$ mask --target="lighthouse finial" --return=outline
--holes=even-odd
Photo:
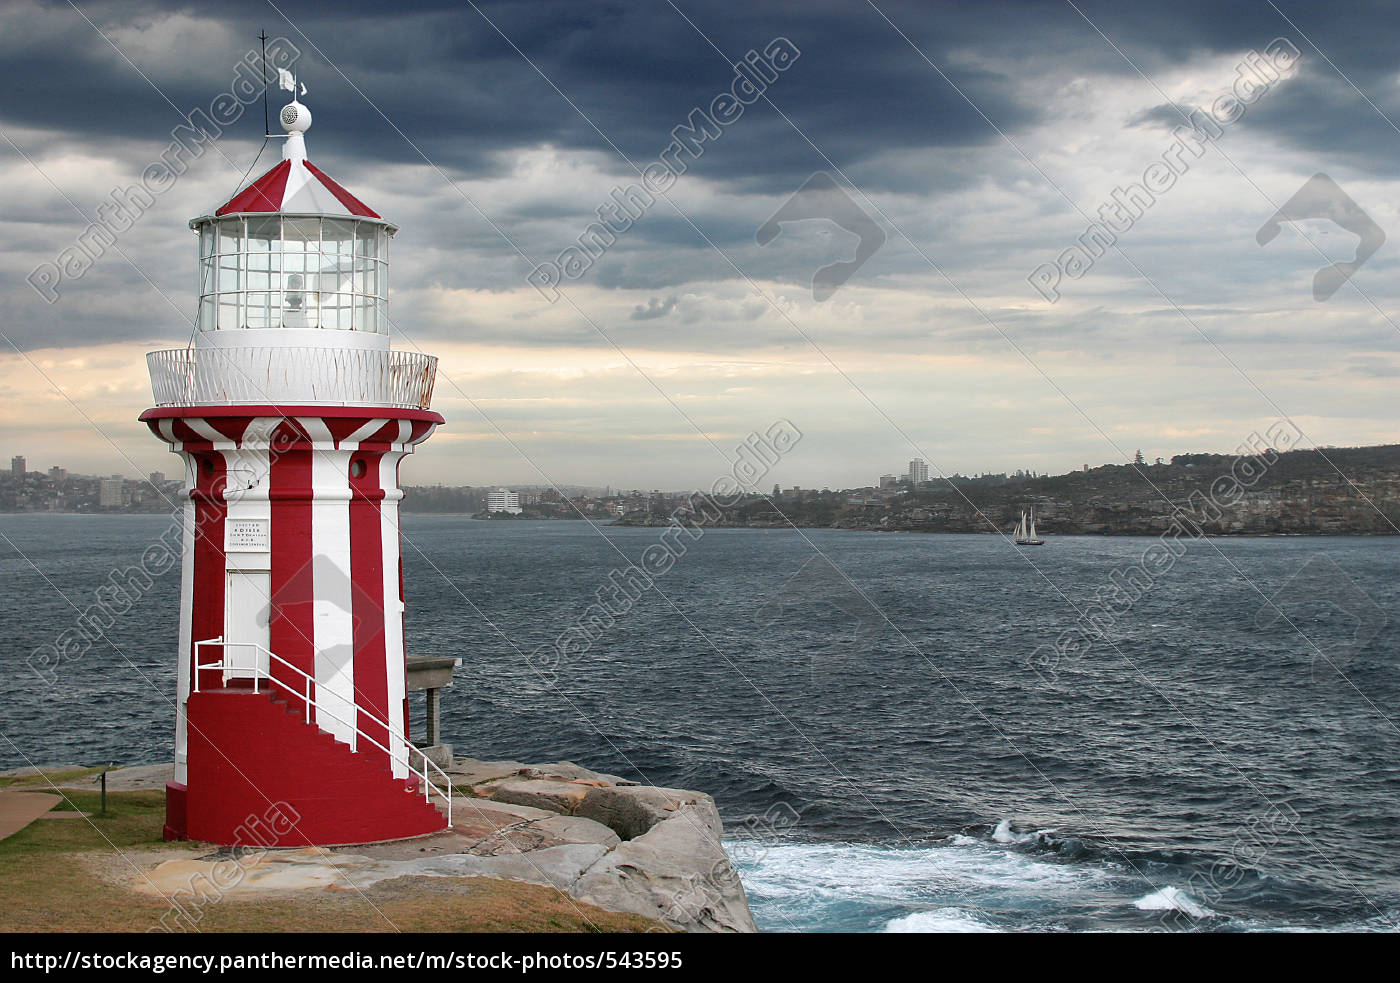
[[[306,155],[303,135],[312,123],[311,111],[297,100],[298,81],[292,73],[285,69],[279,69],[279,86],[293,93],[292,101],[283,107],[279,116],[279,121],[288,135],[283,154],[284,160],[305,160]],[[300,84],[300,95],[306,94],[306,85]]]

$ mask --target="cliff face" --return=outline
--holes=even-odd
[[[465,814],[507,806],[545,812],[546,817],[530,821],[550,826],[555,833],[594,846],[587,855],[579,855],[554,884],[575,897],[606,910],[644,915],[687,932],[757,932],[740,880],[722,846],[723,826],[713,799],[705,793],[640,785],[584,769],[571,763],[529,766],[511,762],[482,762],[458,758],[450,774],[467,782],[474,797],[453,803]],[[574,873],[574,867],[581,860],[588,861]]]

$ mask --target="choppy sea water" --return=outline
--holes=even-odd
[[[767,930],[924,931],[1075,930],[1393,930],[1400,922],[1400,581],[1396,539],[1311,538],[1202,540],[1137,587],[1100,642],[1057,661],[1040,654],[1154,541],[1136,538],[1053,538],[1045,548],[1018,551],[995,537],[710,529],[681,556],[608,627],[578,629],[610,575],[662,540],[662,529],[592,527],[578,522],[480,522],[457,516],[407,516],[404,521],[409,651],[462,658],[454,686],[444,694],[444,730],[462,755],[570,761],[645,782],[702,789],[716,796],[757,921]],[[96,647],[42,675],[27,664],[34,649],[66,629],[110,571],[128,566],[169,524],[164,516],[0,516],[0,657],[9,685],[0,710],[0,764],[169,760],[178,574],[160,576]],[[557,664],[542,645],[566,649]]]

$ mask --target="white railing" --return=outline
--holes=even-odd
[[[395,754],[388,747],[360,729],[356,723],[344,719],[313,698],[314,678],[261,645],[251,642],[227,642],[220,637],[195,642],[195,668],[193,686],[194,692],[201,692],[200,671],[221,670],[225,684],[235,673],[252,672],[254,694],[259,693],[258,680],[263,677],[304,702],[306,724],[314,724],[324,715],[350,729],[355,739],[362,738],[381,750],[393,761]],[[449,829],[452,824],[452,783],[442,768],[419,752],[425,767],[421,770],[414,768],[412,762],[412,746],[405,741],[408,752],[405,767],[422,781],[425,801],[435,794],[445,802]],[[200,664],[200,649],[205,646],[217,646],[224,648],[239,646],[252,649],[268,658],[268,669],[257,665],[237,665],[228,663],[225,656],[216,663]],[[271,666],[274,661],[302,679],[302,691],[298,693],[292,685],[272,674]],[[395,732],[389,724],[356,705],[356,714],[364,714],[390,734]],[[427,776],[428,765],[442,778],[442,787],[437,785]],[[359,749],[353,741],[349,746],[352,752]],[[317,711],[315,722],[312,716],[313,707]]]
[[[147,359],[156,406],[192,406],[238,404],[360,405],[427,410],[431,405],[437,358],[416,352],[382,350],[297,347],[213,347],[162,350],[148,353]]]

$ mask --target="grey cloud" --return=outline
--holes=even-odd
[[[646,306],[636,305],[630,315],[631,320],[649,320],[667,317],[673,311],[677,303],[676,295],[672,295],[663,302],[654,297],[649,300]]]

